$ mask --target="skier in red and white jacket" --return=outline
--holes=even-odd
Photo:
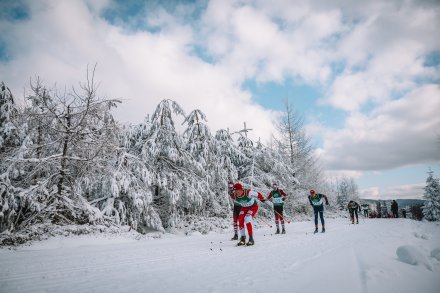
[[[248,189],[244,189],[240,183],[236,183],[234,186],[234,193],[232,199],[237,202],[241,205],[239,216],[239,228],[241,237],[237,245],[240,246],[245,245],[249,246],[254,245],[253,233],[252,220],[255,216],[258,210],[258,205],[256,200],[265,201],[265,199],[261,193]],[[246,244],[245,223],[249,236],[249,240]]]

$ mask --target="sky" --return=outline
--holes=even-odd
[[[392,292],[407,293],[437,293],[440,286],[440,226],[434,222],[422,222],[406,219],[367,219],[354,226],[346,219],[327,219],[326,233],[313,234],[313,223],[309,221],[296,221],[286,226],[287,235],[274,235],[274,229],[264,225],[254,231],[255,246],[236,247],[237,241],[230,241],[232,227],[226,232],[211,232],[205,235],[195,232],[185,234],[164,234],[154,238],[143,235],[136,241],[134,235],[121,232],[116,234],[63,235],[12,249],[0,249],[0,290],[11,293],[20,292],[127,292],[131,293],[144,292],[318,292],[334,293],[341,292],[384,293]]]
[[[124,100],[114,115],[123,123],[140,123],[164,99],[176,100],[187,113],[197,108],[206,114],[211,132],[224,128],[234,131],[242,129],[245,121],[250,130],[249,137],[267,143],[276,132],[276,120],[282,117],[286,98],[306,121],[304,127],[311,139],[322,166],[330,179],[348,175],[356,180],[361,198],[379,199],[408,198],[421,198],[429,170],[440,177],[440,5],[438,1],[419,0],[359,1],[207,0],[195,1],[49,0],[0,0],[0,81],[4,81],[16,97],[23,98],[29,91],[29,82],[38,76],[47,87],[62,90],[77,86],[85,80],[87,69],[97,65],[95,78],[99,83],[99,95]]]

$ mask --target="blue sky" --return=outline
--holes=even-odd
[[[0,4],[0,79],[8,85],[16,96],[22,96],[29,88],[29,79],[38,75],[47,86],[70,87],[85,79],[86,66],[97,63],[97,77],[102,95],[125,99],[116,114],[121,121],[136,123],[152,112],[161,99],[172,98],[188,111],[199,108],[207,115],[209,127],[214,131],[220,128],[240,129],[244,121],[252,129],[251,138],[266,141],[275,132],[274,119],[282,115],[284,99],[288,99],[304,117],[306,129],[316,147],[316,152],[329,177],[348,176],[354,177],[360,188],[360,196],[368,198],[420,198],[429,167],[440,177],[440,39],[432,36],[439,36],[440,6],[437,1],[377,1],[317,1],[209,0],[199,1],[23,0],[2,0]]]

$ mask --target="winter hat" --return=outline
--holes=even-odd
[[[240,183],[236,183],[234,186],[234,190],[243,190],[243,187]]]
[[[310,192],[311,194],[315,194],[315,190],[311,189]]]

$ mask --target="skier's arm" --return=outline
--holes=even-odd
[[[253,190],[249,191],[248,195],[249,197],[253,197],[260,200],[260,201],[264,201],[262,202],[266,201],[266,200],[263,195],[260,192],[252,191]]]
[[[309,201],[312,206],[313,206],[312,199],[311,201],[311,197],[309,194],[308,199]]]
[[[288,195],[281,189],[280,188],[280,192],[282,196],[282,200],[285,201]]]
[[[324,197],[326,204],[327,205],[329,205],[328,197],[327,196],[323,194],[322,196]]]
[[[272,196],[272,191],[271,191],[268,196],[267,199],[267,201],[268,199],[269,201]]]

